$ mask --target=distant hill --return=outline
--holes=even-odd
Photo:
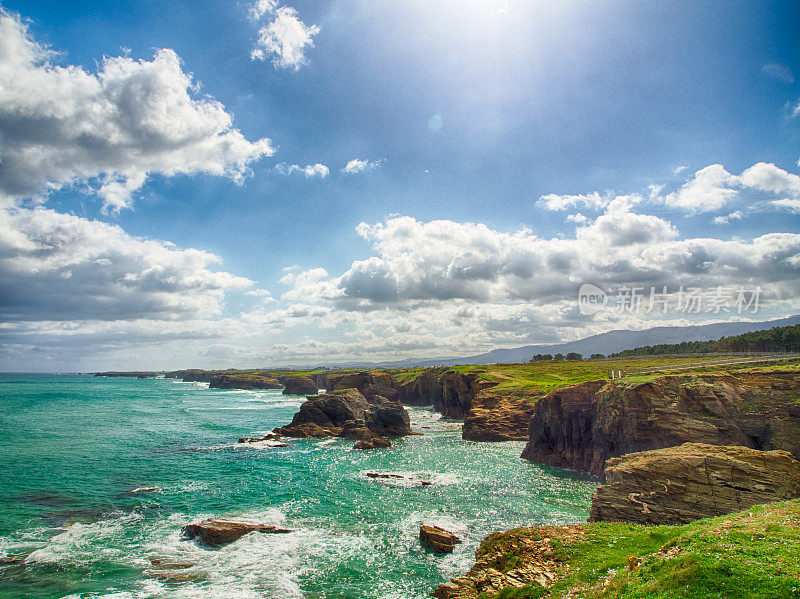
[[[685,341],[706,341],[756,331],[800,324],[800,315],[764,322],[732,322],[680,327],[657,327],[640,331],[624,330],[616,330],[565,343],[544,345],[532,345],[508,349],[497,349],[479,355],[457,358],[427,359],[410,359],[394,362],[380,363],[375,366],[394,367],[426,366],[441,365],[448,366],[462,364],[476,365],[498,363],[513,363],[526,362],[536,353],[565,354],[576,351],[586,357],[596,353],[609,354],[645,346],[679,343]]]

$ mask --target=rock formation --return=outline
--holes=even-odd
[[[217,546],[230,543],[251,532],[279,534],[294,532],[291,530],[268,525],[214,518],[210,518],[198,523],[189,524],[183,528],[183,538],[188,540],[198,538],[207,545]]]
[[[456,545],[462,541],[453,533],[436,525],[424,524],[420,526],[419,537],[422,545],[438,553],[452,553]]]
[[[398,399],[398,385],[394,378],[389,373],[378,371],[359,371],[361,372],[328,373],[326,380],[326,391],[330,392],[347,389],[357,389],[368,401],[372,401],[377,395],[392,400]]]
[[[674,446],[688,441],[721,445],[740,445],[757,449],[783,449],[800,458],[800,374],[793,372],[753,373],[664,376],[645,383],[632,383],[625,381],[592,381],[557,390],[538,400],[530,426],[528,442],[521,457],[535,462],[602,475],[607,459],[627,453]]]
[[[358,441],[354,444],[353,449],[366,450],[384,448],[388,448],[392,446],[391,441],[379,436],[375,436],[368,439]]]
[[[686,443],[676,447],[629,454],[608,460],[605,472],[607,484],[599,487],[593,499],[589,521],[611,521],[658,525],[665,524],[680,524],[707,517],[714,517],[746,509],[754,505],[800,497],[800,462],[786,451],[761,451],[739,446],[718,446],[696,443]]]
[[[471,402],[471,407],[464,420],[461,436],[465,439],[475,441],[492,441],[527,440],[530,423],[534,410],[534,401],[526,397],[494,395],[490,387],[478,394]]]
[[[244,389],[248,390],[265,389],[280,389],[284,386],[278,380],[273,378],[253,375],[215,375],[210,378],[210,383],[209,387],[215,389]]]
[[[309,399],[302,404],[289,425],[275,429],[276,434],[293,437],[341,436],[345,434],[352,439],[364,440],[368,436],[399,437],[411,434],[409,415],[400,403],[380,396],[374,396],[370,402],[357,389],[346,389],[332,392]]]
[[[507,587],[519,588],[527,586],[538,587],[548,587],[558,580],[565,567],[559,560],[559,547],[564,540],[583,536],[583,526],[562,526],[513,529],[509,531],[492,533],[483,540],[476,551],[476,563],[466,575],[451,580],[435,589],[432,595],[439,599],[475,599],[479,597],[491,597]],[[524,595],[541,597],[545,594]]]
[[[316,395],[319,389],[315,380],[308,376],[289,376],[284,378],[283,382],[285,386],[283,393],[285,395]]]

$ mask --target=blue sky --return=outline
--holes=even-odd
[[[478,0],[430,2],[104,2],[5,2],[0,5],[13,37],[0,52],[0,66],[17,75],[0,98],[0,195],[13,219],[5,234],[40,244],[65,227],[84,255],[67,244],[56,248],[79,259],[56,259],[31,267],[36,253],[19,241],[0,273],[6,280],[0,316],[8,325],[0,337],[0,367],[21,368],[33,361],[60,368],[252,365],[477,353],[493,347],[566,340],[609,329],[732,317],[764,318],[797,313],[800,128],[799,8],[793,2],[567,3]],[[762,286],[765,300],[761,314],[575,315],[574,293],[583,281],[599,283],[609,292],[622,285]],[[87,125],[100,140],[106,128],[130,136],[118,143],[111,133],[90,148],[76,131]],[[143,239],[175,250],[142,259]],[[27,62],[13,61],[15,45],[38,48]],[[113,84],[105,84],[103,60],[118,58]],[[186,267],[192,249],[219,258]],[[104,254],[100,237],[126,235]],[[113,262],[114,274],[97,275],[97,260]],[[187,281],[177,285],[171,271],[179,263]],[[363,161],[360,172],[342,172],[352,160]],[[71,286],[59,294],[52,281],[68,279]],[[196,115],[212,109],[215,128]],[[264,32],[279,49],[258,43]],[[130,282],[158,278],[139,290]],[[175,61],[153,57],[168,48]],[[36,300],[32,289],[58,297]],[[149,109],[158,119],[136,120]],[[37,87],[50,104],[37,102]]]

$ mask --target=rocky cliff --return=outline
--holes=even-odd
[[[398,397],[403,404],[426,406],[431,405],[446,418],[461,419],[466,416],[479,389],[474,386],[480,373],[463,373],[453,370],[435,368],[425,370],[412,380],[400,386],[398,393]]]
[[[316,395],[319,389],[316,380],[308,376],[286,376],[282,382],[285,386],[283,393],[285,395]]]
[[[350,388],[357,389],[368,401],[377,396],[381,396],[393,400],[398,397],[398,383],[390,374],[380,371],[362,371],[360,372],[328,373],[326,379],[326,391],[331,392]]]
[[[764,450],[783,449],[800,458],[800,374],[793,372],[721,374],[666,376],[640,383],[625,381],[593,381],[557,390],[538,400],[531,420],[528,439],[522,457],[538,463],[585,471],[602,476],[607,459],[628,453],[674,446],[687,442],[697,442],[718,445],[737,445]]]
[[[629,522],[654,525],[687,523],[702,518],[718,516],[746,509],[755,505],[800,497],[800,462],[786,451],[762,451],[740,446],[719,446],[696,443],[686,443],[679,446],[630,454],[608,460],[605,471],[607,485],[599,486],[593,499],[589,521]]]
[[[275,429],[277,434],[293,437],[343,436],[352,439],[362,439],[377,435],[383,437],[398,437],[411,434],[409,414],[399,402],[379,396],[374,397],[368,401],[358,390],[350,388],[327,393],[310,399],[303,403],[289,425]]]
[[[210,383],[209,387],[215,389],[245,389],[249,390],[264,389],[280,389],[284,386],[276,379],[267,377],[248,375],[215,375],[210,378]]]

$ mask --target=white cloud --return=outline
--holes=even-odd
[[[738,182],[738,178],[725,170],[722,165],[714,164],[697,171],[692,179],[682,186],[678,192],[669,194],[664,199],[667,206],[693,212],[704,212],[718,210],[724,206],[738,194],[737,189],[732,189]]]
[[[54,55],[31,38],[26,24],[17,17],[0,9],[0,139],[0,194],[7,202],[40,195],[67,185],[89,185],[104,201],[104,209],[115,210],[130,206],[132,193],[141,187],[149,176],[204,173],[227,176],[239,183],[248,172],[247,164],[275,153],[268,139],[249,142],[232,124],[232,120],[222,104],[198,93],[190,75],[183,71],[178,56],[170,49],[159,49],[151,62],[127,57],[104,57],[95,75],[77,66],[62,67],[52,63]]]
[[[144,318],[174,319],[211,317],[220,313],[225,292],[250,287],[253,282],[229,273],[211,270],[221,260],[218,256],[196,249],[177,249],[171,244],[133,237],[124,232],[120,227],[41,209],[0,209],[0,312],[0,321],[27,320],[130,320]]]
[[[788,210],[793,213],[800,214],[800,199],[794,199],[786,198],[784,199],[776,200],[771,203],[779,208]]]
[[[589,219],[581,213],[577,213],[575,214],[571,214],[566,217],[567,222],[573,222],[579,224],[585,223]]]
[[[276,171],[283,175],[289,175],[297,173],[305,175],[307,178],[318,177],[323,179],[329,177],[329,169],[326,165],[318,163],[301,167],[295,164],[289,165],[286,163],[281,163],[275,166]]]
[[[788,172],[772,164],[760,162],[745,170],[740,177],[741,185],[762,191],[771,192],[777,194],[786,194],[796,197],[800,197],[800,176]]]
[[[260,29],[256,47],[251,54],[251,58],[255,60],[266,60],[270,58],[275,68],[290,68],[296,71],[306,64],[305,47],[313,47],[313,36],[319,33],[320,29],[317,25],[307,26],[298,17],[298,13],[294,8],[284,6],[275,11],[275,19],[267,25]]]
[[[673,169],[673,173],[674,175],[678,175],[684,171],[689,167],[683,165],[679,165],[681,166],[678,166]]]
[[[257,20],[261,18],[266,14],[270,14],[274,12],[278,5],[278,0],[256,0],[251,7],[249,11],[251,18]]]
[[[376,169],[381,167],[384,159],[373,161],[357,159],[351,159],[341,171],[343,174],[355,174]]]
[[[732,220],[740,220],[743,218],[743,214],[739,209],[725,216],[718,216],[713,219],[713,223],[718,225],[722,225],[727,224]]]
[[[537,205],[551,211],[555,211],[564,210],[581,206],[591,210],[600,210],[608,206],[612,198],[609,193],[602,195],[596,191],[588,194],[567,194],[563,195],[555,194],[549,194],[542,196],[537,203]]]

